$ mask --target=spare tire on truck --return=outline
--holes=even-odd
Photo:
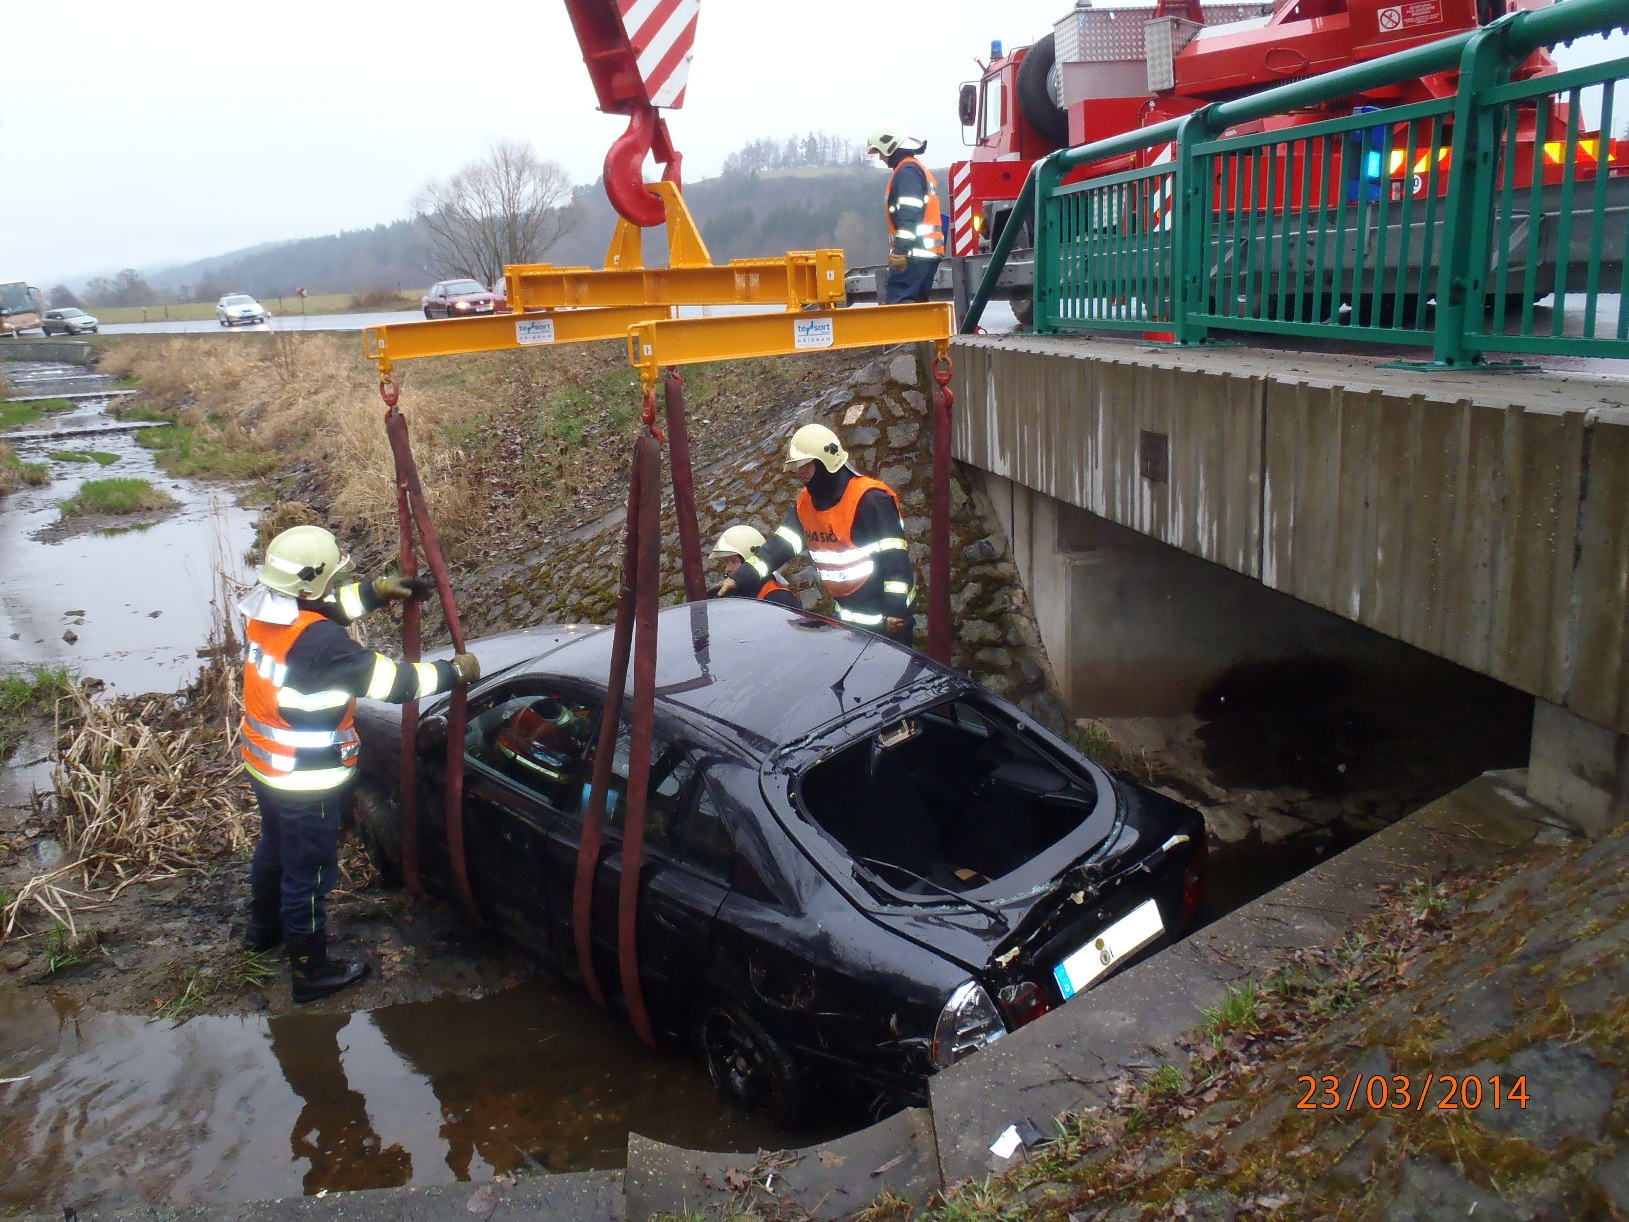
[[[1048,87],[1048,81],[1055,62],[1054,35],[1050,33],[1032,45],[1019,66],[1015,89],[1019,110],[1026,121],[1046,139],[1060,146],[1067,146],[1069,141],[1067,112],[1058,105]]]

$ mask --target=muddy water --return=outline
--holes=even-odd
[[[70,1010],[39,996],[0,989],[0,1078],[26,1079],[0,1088],[0,1208],[154,1202],[248,1201],[335,1190],[479,1180],[511,1169],[561,1171],[622,1165],[629,1129],[664,1140],[713,1149],[752,1149],[783,1140],[723,1103],[700,1068],[643,1047],[626,1028],[574,993],[532,983],[480,1000],[445,999],[353,1014],[194,1019],[178,1024]]]
[[[253,540],[253,517],[220,492],[165,476],[129,431],[11,441],[22,459],[49,463],[53,478],[48,486],[21,489],[0,503],[0,668],[20,663],[62,662],[122,693],[179,689],[194,676],[197,649],[208,638],[216,563],[223,561],[241,575],[241,556]],[[179,511],[152,525],[126,530],[109,521],[107,529],[49,543],[34,537],[60,519],[58,505],[88,479],[144,477],[179,501]],[[15,395],[87,390],[94,383],[75,367],[15,363],[5,367]],[[28,428],[64,431],[108,424],[107,401],[91,399]],[[118,455],[112,464],[50,460],[52,451],[94,451]]]

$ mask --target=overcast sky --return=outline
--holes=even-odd
[[[526,139],[580,182],[596,179],[605,151],[626,121],[600,114],[562,3],[557,0],[456,0],[434,4],[288,0],[256,5],[197,0],[77,0],[70,4],[0,0],[5,102],[0,116],[0,274],[44,286],[116,269],[209,257],[253,244],[364,227],[406,216],[408,199],[427,178],[452,173],[498,139]],[[931,160],[946,165],[960,146],[954,94],[996,37],[1014,45],[1033,41],[1070,7],[1070,0],[833,0],[807,5],[778,0],[703,0],[687,104],[668,118],[689,179],[716,174],[725,155],[750,139],[822,129],[861,141],[876,123],[893,118],[929,140]]]

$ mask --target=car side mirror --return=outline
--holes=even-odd
[[[962,127],[971,127],[976,123],[978,107],[978,87],[971,83],[965,83],[960,87],[958,99],[958,117]]]
[[[421,721],[417,735],[417,744],[420,751],[431,751],[444,748],[447,742],[448,732],[447,719],[443,716],[432,716]]]

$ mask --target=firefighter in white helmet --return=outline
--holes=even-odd
[[[764,535],[752,526],[744,524],[736,524],[726,528],[712,550],[713,556],[724,556],[726,580],[711,588],[714,596],[746,596],[735,579],[743,565],[756,557],[765,543]],[[794,593],[776,579],[772,572],[757,584],[756,592],[750,597],[794,610],[803,610],[802,604]]]
[[[325,931],[326,897],[336,882],[339,834],[354,792],[358,744],[352,713],[360,696],[397,703],[425,697],[479,677],[479,666],[473,655],[461,654],[446,662],[407,664],[363,648],[349,637],[343,626],[389,602],[425,597],[431,587],[425,581],[391,576],[335,583],[351,566],[331,532],[309,524],[288,529],[270,540],[256,586],[238,607],[247,619],[241,753],[260,810],[261,829],[249,872],[251,900],[244,945],[258,953],[285,942],[290,963],[294,1002],[307,1002],[355,984],[367,974],[367,964],[327,959]]]
[[[871,133],[866,148],[867,156],[878,156],[892,170],[884,197],[889,229],[889,273],[882,303],[925,302],[929,297],[944,248],[942,217],[935,179],[919,157],[926,149],[926,142],[911,136],[898,123],[885,123]]]
[[[755,595],[760,582],[806,549],[824,589],[836,601],[839,620],[909,645],[914,641],[914,582],[897,494],[884,483],[854,471],[837,435],[824,425],[810,424],[797,429],[791,440],[786,468],[796,470],[804,486],[776,533],[738,568],[735,579],[744,594]]]

